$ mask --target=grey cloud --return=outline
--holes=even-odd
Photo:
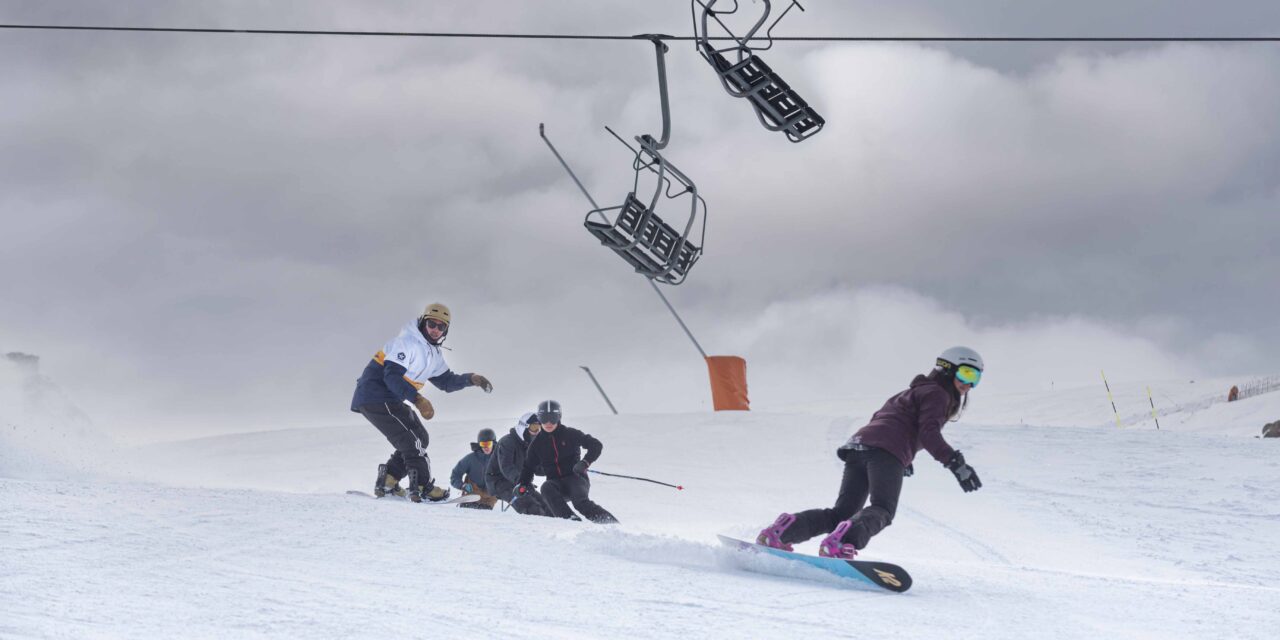
[[[577,364],[591,364],[623,407],[661,409],[705,407],[703,365],[646,284],[580,228],[588,206],[536,135],[540,121],[602,204],[617,204],[630,187],[629,153],[601,129],[610,123],[626,138],[659,128],[653,54],[647,43],[497,42],[4,32],[0,49],[13,64],[0,82],[6,101],[0,108],[0,229],[7,247],[0,259],[0,326],[7,347],[40,352],[67,388],[79,389],[120,422],[271,426],[350,420],[344,404],[363,360],[428,300],[446,300],[459,317],[449,358],[456,368],[493,374],[499,395],[455,394],[442,404],[453,416],[513,413],[546,395],[603,411]],[[669,56],[674,132],[668,156],[697,180],[711,206],[706,256],[686,285],[667,291],[712,352],[745,351],[761,398],[832,392],[795,382],[814,369],[839,380],[844,358],[864,357],[856,336],[815,320],[857,301],[857,322],[876,323],[875,306],[897,299],[857,294],[868,285],[889,284],[921,292],[955,323],[999,328],[1040,318],[1048,329],[1025,343],[1044,343],[1062,318],[1081,315],[1125,341],[1124,328],[1228,372],[1274,360],[1277,254],[1278,55],[1268,46],[778,46],[766,56],[829,120],[828,130],[799,146],[761,129],[745,102],[727,97],[689,43],[676,43]],[[688,32],[687,4],[578,2],[548,12],[533,3],[173,3],[10,3],[3,20],[453,31]],[[849,3],[812,3],[779,28],[787,33],[1030,33],[1046,23],[1065,33],[1221,29],[1250,35],[1280,25],[1272,2],[1217,5],[1126,3]],[[802,321],[758,326],[756,319],[791,300]],[[1133,357],[1160,369],[1185,361],[1142,348]],[[925,303],[903,316],[929,316]]]

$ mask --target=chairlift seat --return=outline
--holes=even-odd
[[[784,131],[791,141],[798,142],[818,132],[825,125],[825,120],[815,111],[757,55],[750,52],[738,63],[732,63],[720,52],[708,45],[704,45],[701,52],[721,77],[722,83],[731,95],[749,99],[765,127],[773,131]]]
[[[585,221],[585,226],[594,236],[621,256],[638,272],[648,277],[670,284],[677,284],[682,281],[701,254],[701,249],[691,243],[636,198],[633,192],[628,194],[622,206],[618,208],[614,222],[610,224],[589,219]]]

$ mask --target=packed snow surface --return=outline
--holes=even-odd
[[[776,576],[742,570],[739,556],[717,544],[716,533],[748,539],[780,513],[832,504],[842,469],[834,451],[884,399],[854,398],[767,412],[672,415],[580,416],[569,407],[565,422],[600,437],[606,448],[595,469],[682,484],[685,490],[593,475],[592,497],[622,520],[614,527],[344,495],[347,489],[368,489],[390,446],[356,415],[342,426],[176,441],[102,454],[95,465],[78,458],[72,470],[52,478],[32,473],[29,456],[0,470],[0,637],[340,637],[1019,638],[1271,638],[1280,626],[1280,440],[1255,438],[1264,422],[1280,419],[1280,392],[1229,404],[1217,401],[1221,383],[1113,384],[1124,427],[1119,429],[1104,392],[1095,388],[984,396],[978,388],[970,412],[943,432],[982,476],[983,490],[965,495],[948,472],[922,452],[905,486],[896,520],[862,554],[902,565],[916,581],[906,595],[862,589],[834,577]],[[483,422],[449,422],[447,399],[429,428],[435,473],[442,481],[482,426],[505,432],[516,416]],[[1149,413],[1148,385],[1162,414],[1158,431]],[[29,428],[21,416],[2,425],[12,434]],[[61,433],[69,450],[80,446],[72,431]],[[816,552],[816,538],[797,550]]]

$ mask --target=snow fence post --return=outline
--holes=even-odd
[[[1109,385],[1105,376],[1105,371],[1101,369],[1102,373],[1102,377],[1107,391],[1107,395],[1115,414],[1116,422],[1118,428],[1123,428],[1120,417],[1113,398]]]

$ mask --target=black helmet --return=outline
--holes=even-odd
[[[478,433],[476,442],[492,442],[496,440],[496,434],[494,430],[489,428],[483,428]]]
[[[561,404],[554,400],[548,400],[538,404],[537,414],[537,418],[539,422],[544,424],[548,423],[559,424],[561,420]]]

